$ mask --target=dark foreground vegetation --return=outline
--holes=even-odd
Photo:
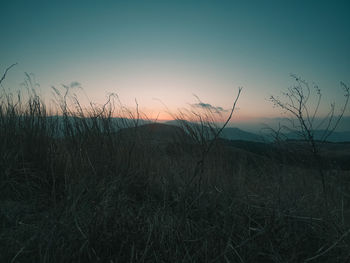
[[[323,155],[325,165],[314,164],[311,154],[300,155],[300,146],[296,152],[285,143],[253,144],[215,139],[216,128],[203,129],[203,123],[197,126],[186,123],[181,127],[157,124],[139,125],[139,112],[133,113],[122,107],[117,109],[111,96],[106,104],[99,107],[94,105],[88,110],[83,110],[73,96],[69,107],[67,93],[56,92],[60,117],[50,117],[41,99],[33,92],[26,98],[2,93],[0,111],[0,262],[285,262],[349,262],[350,255],[350,173],[347,167],[328,162],[327,154]],[[349,145],[337,144],[340,149],[346,153]],[[319,174],[321,168],[325,178],[325,188]],[[111,118],[119,112],[119,119]],[[208,132],[213,132],[214,136],[208,137]]]

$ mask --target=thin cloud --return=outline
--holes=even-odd
[[[192,104],[192,106],[197,108],[208,109],[208,110],[218,113],[224,112],[228,111],[219,106],[214,106],[208,103],[199,102],[199,103]]]
[[[75,81],[71,82],[70,87],[73,88],[81,88],[81,84],[79,83],[80,82]]]

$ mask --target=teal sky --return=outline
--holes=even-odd
[[[196,101],[192,94],[198,95],[204,102],[226,109],[230,107],[238,86],[244,87],[237,114],[242,119],[258,117],[271,117],[279,114],[266,99],[270,96],[278,94],[293,83],[289,75],[294,72],[311,83],[317,83],[325,95],[325,108],[333,100],[343,100],[339,82],[350,84],[350,2],[346,1],[88,1],[22,1],[12,0],[1,4],[0,27],[1,31],[0,52],[0,71],[15,62],[19,63],[8,78],[6,85],[15,88],[24,78],[24,72],[34,73],[43,95],[48,96],[51,92],[49,87],[78,81],[93,101],[102,102],[107,92],[116,92],[125,104],[132,105],[135,98],[146,113],[154,116],[165,108],[155,98],[162,100],[173,111]]]

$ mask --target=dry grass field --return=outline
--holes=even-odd
[[[199,133],[204,130],[193,127],[193,133],[184,128],[161,124],[139,125],[136,116],[131,114],[134,121],[113,118],[108,104],[103,108],[91,109],[89,113],[70,111],[61,100],[60,117],[50,117],[41,99],[34,95],[26,100],[3,94],[0,107],[0,262],[7,262],[346,262],[350,260],[350,197],[349,144],[327,144],[320,147],[325,164],[322,168],[314,164],[308,152],[296,142],[287,142],[283,144],[231,141],[217,138],[214,142]],[[323,170],[326,176],[327,201],[324,196],[319,170]],[[203,157],[209,143],[213,146]]]

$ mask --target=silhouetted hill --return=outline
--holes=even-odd
[[[344,131],[340,132],[334,131],[327,139],[326,141],[331,142],[350,142],[350,131]],[[291,133],[286,133],[285,135],[287,139],[301,140],[302,139],[299,135],[294,132],[289,132]],[[323,130],[316,130],[315,132],[314,130],[315,140],[320,140],[324,137],[325,133],[325,131]]]
[[[110,122],[109,123],[109,127],[116,131],[128,127],[133,127],[137,125],[142,125],[150,123],[150,121],[141,119],[117,118],[104,119],[98,118],[97,119],[86,117],[87,118],[82,118],[74,116],[62,116],[56,115],[52,116],[48,116],[47,119],[49,122],[54,123],[56,127],[54,136],[59,137],[64,136],[65,125],[69,124],[73,132],[77,132],[77,127],[81,126],[85,126],[90,127],[97,126],[98,129],[104,126],[106,121]]]
[[[158,128],[160,128],[159,133],[163,132],[167,133],[160,125],[165,125],[182,129],[181,127],[185,124],[194,127],[200,125],[195,123],[184,120],[174,120],[168,121],[163,124],[159,123],[150,123],[150,121],[141,119],[137,120],[125,118],[110,118],[111,124],[114,129],[117,130],[129,127],[134,127],[136,124],[140,127],[147,124],[152,125],[159,125]],[[242,129],[234,127],[226,127],[222,132],[220,136],[222,138],[230,140],[236,140],[258,142],[262,142],[271,141],[272,137],[267,134],[261,135],[251,132],[246,131]],[[350,131],[340,131],[342,132],[334,131],[327,139],[328,142],[350,142]],[[51,116],[47,119],[57,123],[59,127],[57,136],[60,137],[63,135],[63,130],[64,116]],[[290,133],[285,133],[283,138],[287,140],[302,140],[304,139],[294,132],[288,132]],[[315,133],[315,140],[320,140],[324,134],[324,130],[316,130]],[[72,124],[77,121],[82,120],[78,117],[67,117],[68,122]],[[90,118],[85,118],[84,121],[86,125],[92,126],[94,121]],[[93,120],[99,125],[103,125],[103,119]],[[212,134],[206,126],[203,128],[208,130],[208,134]],[[72,125],[73,128],[76,125]],[[168,131],[170,128],[168,126]]]
[[[242,130],[238,128],[225,128],[222,132],[221,137],[226,139],[233,140],[239,140],[257,142],[261,142],[265,141],[263,137],[254,133],[249,132]]]
[[[179,126],[181,126],[183,122],[187,123],[191,123],[191,122],[184,120],[169,120],[171,121],[166,121],[165,124]]]
[[[181,141],[188,142],[190,141],[190,137],[185,133],[183,129],[177,126],[165,124],[157,123],[147,124],[141,125],[137,127],[125,128],[118,131],[117,134],[119,136],[126,139],[131,139],[136,138],[146,142],[162,143],[173,142],[180,139]]]
[[[225,139],[232,140],[239,140],[248,141],[261,142],[265,141],[264,137],[254,133],[245,131],[241,129],[232,127],[227,127],[221,132],[220,137]],[[192,123],[187,121],[179,120],[172,120],[165,123],[172,125],[180,126],[184,123],[185,124],[193,125],[193,126],[198,125],[200,124]],[[205,126],[205,130],[210,128]]]

